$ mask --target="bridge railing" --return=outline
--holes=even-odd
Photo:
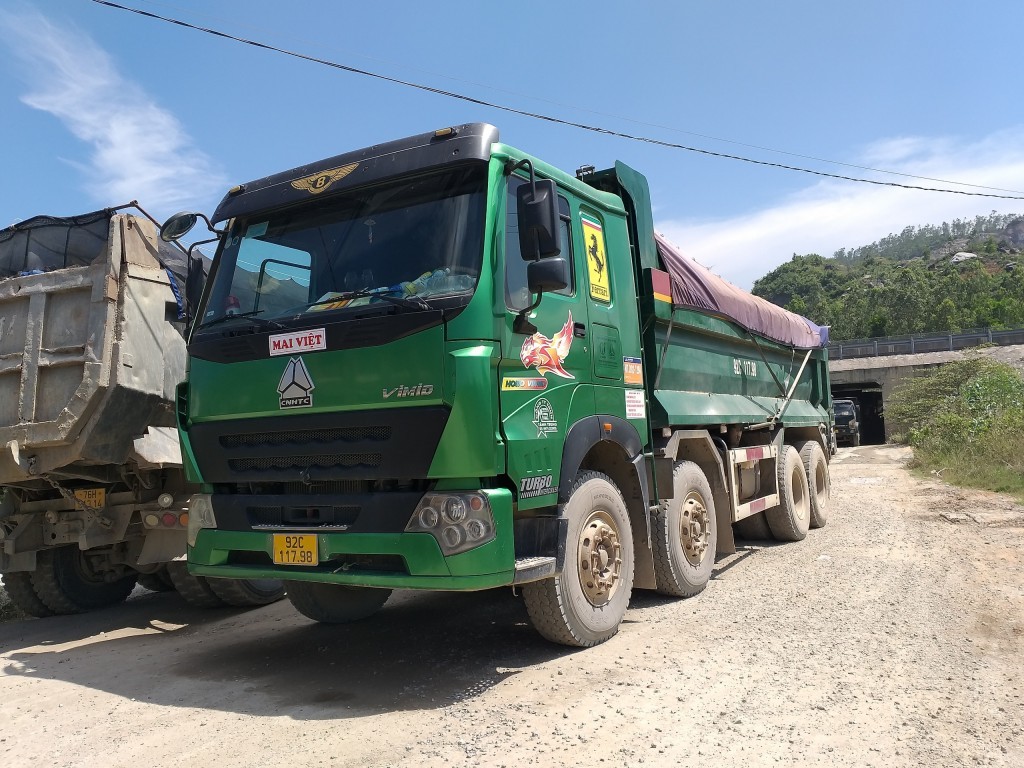
[[[954,333],[928,333],[899,336],[859,339],[830,343],[828,347],[830,359],[834,360],[851,358],[962,350],[984,344],[1007,345],[1024,344],[1024,328],[1004,330],[996,330],[986,328],[966,330]]]

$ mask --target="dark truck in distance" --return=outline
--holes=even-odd
[[[647,179],[621,162],[604,171],[581,169],[575,177],[501,142],[494,126],[470,123],[368,147],[233,187],[207,222],[220,238],[209,281],[188,339],[189,371],[175,398],[185,472],[202,490],[193,498],[188,525],[188,569],[198,577],[287,579],[287,596],[299,612],[321,622],[355,621],[382,607],[392,589],[473,590],[517,586],[536,630],[553,642],[591,646],[616,634],[634,587],[682,597],[698,594],[710,578],[717,552],[734,552],[733,524],[757,526],[779,540],[797,541],[825,522],[829,492],[830,390],[824,329],[736,288],[686,259],[654,230]],[[180,238],[201,217],[183,212],[165,222],[161,237]]]
[[[860,430],[860,408],[858,402],[848,399],[837,399],[833,401],[834,417],[834,431],[837,444],[847,444],[854,447],[859,446],[861,441]]]

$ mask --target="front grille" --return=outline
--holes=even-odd
[[[186,434],[207,483],[290,483],[301,481],[313,483],[426,478],[449,415],[449,408],[442,406],[406,407],[332,413],[308,413],[203,422],[190,425]]]
[[[289,431],[223,435],[219,439],[220,444],[225,448],[257,447],[291,445],[304,445],[312,443],[359,442],[365,441],[380,442],[391,439],[392,430],[391,426],[380,426],[365,426],[308,430],[293,430]]]
[[[360,505],[349,504],[345,505],[315,504],[306,506],[260,505],[252,505],[245,508],[249,523],[253,529],[273,529],[290,528],[313,529],[346,529],[356,522],[362,509]]]
[[[355,453],[349,454],[301,455],[294,456],[262,457],[230,459],[228,464],[231,469],[238,472],[277,470],[306,470],[312,468],[340,468],[349,469],[359,467],[372,469],[380,466],[383,456],[379,453]]]

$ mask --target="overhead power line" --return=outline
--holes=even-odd
[[[467,95],[389,76],[230,34],[219,30],[200,26],[178,19],[104,0],[90,0],[94,3],[229,40],[351,73],[509,113],[605,135],[714,157],[809,174],[821,177],[880,186],[979,197],[1015,200],[1024,200],[1024,196],[1017,195],[997,194],[911,185],[895,182],[861,178],[746,157],[623,132],[569,120],[488,101]]]

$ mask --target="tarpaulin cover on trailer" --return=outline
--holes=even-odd
[[[801,315],[795,314],[735,286],[683,254],[660,233],[656,233],[655,238],[661,262],[671,278],[673,303],[675,307],[692,308],[731,319],[750,332],[793,347],[807,349],[825,346],[828,341],[828,328],[819,326]]]

